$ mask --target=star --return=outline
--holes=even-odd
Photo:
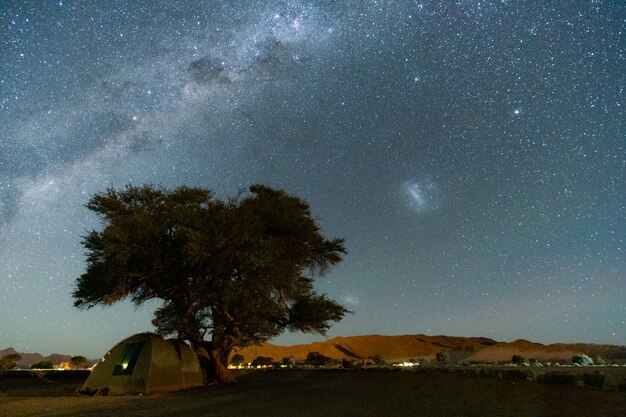
[[[0,56],[5,57],[0,74],[0,293],[2,342],[44,353],[75,352],[94,358],[127,335],[152,329],[153,304],[137,309],[129,303],[87,312],[74,310],[70,293],[85,265],[82,235],[100,225],[84,206],[92,194],[127,184],[158,184],[171,189],[184,184],[211,188],[219,198],[228,198],[257,181],[303,197],[326,234],[344,238],[349,252],[344,261],[316,284],[328,297],[360,308],[329,331],[329,336],[391,332],[385,324],[394,321],[393,332],[478,336],[486,334],[502,340],[524,337],[540,342],[587,341],[616,344],[626,341],[623,266],[626,262],[622,229],[626,230],[623,91],[616,87],[623,64],[619,32],[623,20],[616,2],[558,4],[499,2],[283,2],[183,2],[156,0],[149,2],[43,2],[32,8],[24,2],[4,2],[1,14],[7,25],[0,40]],[[276,342],[303,343],[316,336],[286,334]]]

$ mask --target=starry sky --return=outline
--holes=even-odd
[[[316,287],[354,312],[332,328],[327,336],[370,334],[437,334],[490,337],[501,341],[524,338],[540,342],[586,342],[626,344],[626,38],[625,2],[605,0],[567,1],[459,0],[226,1],[0,0],[0,348],[11,346],[22,352],[82,354],[96,359],[121,338],[152,329],[150,319],[157,302],[136,307],[128,302],[87,311],[75,310],[70,292],[86,265],[80,237],[100,224],[84,205],[94,193],[128,184],[192,185],[210,188],[222,199],[258,181],[307,199],[327,237],[344,237],[349,252],[343,263],[317,282]],[[290,344],[320,340],[320,336],[284,334],[272,342]]]

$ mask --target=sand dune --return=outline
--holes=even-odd
[[[511,342],[500,342],[487,338],[479,337],[430,336],[418,334],[414,335],[391,336],[377,335],[338,337],[324,341],[301,345],[283,346],[268,344],[244,348],[235,352],[243,355],[245,359],[250,361],[259,356],[271,357],[276,360],[291,356],[298,360],[305,359],[309,352],[317,352],[335,359],[365,359],[377,354],[392,362],[413,359],[434,359],[438,352],[445,351],[456,361],[469,361],[494,362],[510,360],[513,355],[519,355],[540,360],[571,360],[573,355],[586,354],[593,357],[601,356],[605,359],[626,359],[626,346],[587,344],[557,344],[545,345],[522,339]]]

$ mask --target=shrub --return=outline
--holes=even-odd
[[[273,361],[273,358],[269,357],[259,356],[253,360],[251,364],[253,367],[260,366],[268,366],[272,365]]]
[[[525,357],[521,355],[513,355],[511,361],[514,364],[522,366],[528,366],[529,364],[529,360]]]
[[[306,363],[313,366],[320,367],[326,366],[331,363],[332,363],[332,359],[318,352],[309,352],[307,355],[306,359]]]
[[[539,380],[541,382],[555,384],[563,385],[573,383],[576,379],[575,375],[566,373],[558,372],[549,372],[542,376]]]
[[[583,374],[583,381],[585,386],[587,386],[601,389],[603,387],[605,380],[605,375],[600,373],[595,373],[597,374]]]
[[[295,366],[296,362],[295,358],[292,356],[288,356],[290,357],[284,357],[282,360],[282,365],[289,366],[287,367],[291,367]]]
[[[87,359],[83,356],[72,356],[70,362],[71,364],[73,369],[78,369],[85,366],[87,363]]]
[[[45,360],[44,358],[44,360],[37,362],[31,365],[31,369],[53,369],[54,366],[50,360]]]
[[[435,360],[437,365],[441,366],[445,366],[449,364],[451,361],[450,357],[448,353],[444,351],[443,351],[436,353],[436,358]]]
[[[357,361],[351,359],[347,359],[343,358],[341,362],[341,366],[344,368],[356,368],[360,366],[358,362],[357,364]]]
[[[234,365],[239,365],[245,362],[245,357],[242,355],[240,354],[236,354],[232,357],[231,362]]]
[[[21,359],[20,355],[16,353],[17,354],[10,354],[0,358],[0,371],[13,369],[17,366],[17,362]]]

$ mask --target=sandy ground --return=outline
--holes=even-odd
[[[145,396],[93,397],[77,396],[74,391],[82,384],[81,380],[57,381],[33,378],[0,377],[0,416],[225,416],[283,416],[287,417],[330,416],[425,416],[564,417],[613,417],[626,416],[626,392],[608,392],[569,385],[542,384],[529,381],[510,381],[493,378],[472,378],[440,370],[424,371],[408,371],[358,370],[354,371],[304,370],[279,370],[241,375],[236,384],[221,386],[217,385],[192,391]]]

